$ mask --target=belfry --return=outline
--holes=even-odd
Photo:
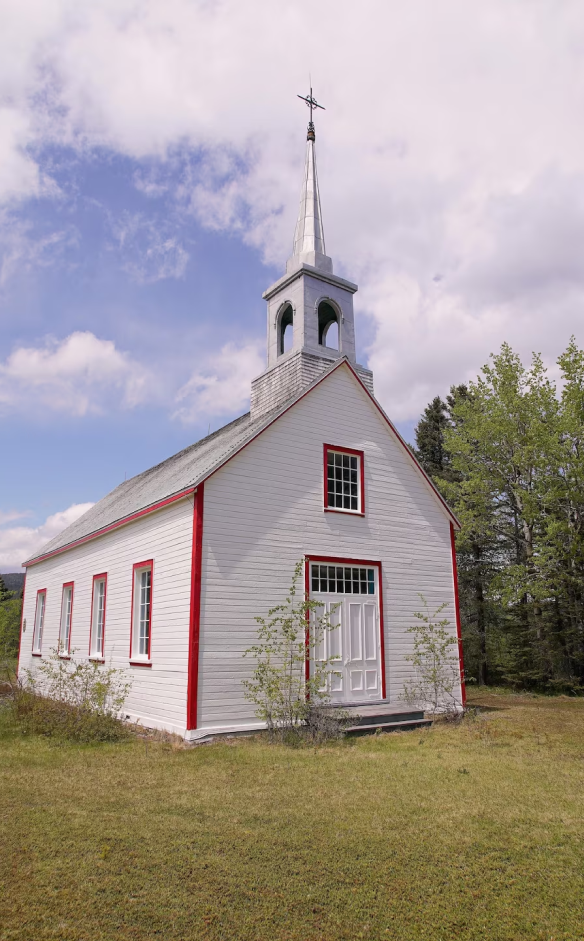
[[[294,237],[292,256],[287,261],[285,274],[262,294],[268,305],[267,354],[267,369],[252,382],[251,415],[253,420],[281,406],[285,400],[298,393],[338,359],[346,357],[369,391],[373,394],[373,376],[371,371],[356,363],[353,297],[357,290],[357,285],[334,274],[332,260],[326,253],[316,162],[314,123],[312,119],[312,107],[317,106],[311,92],[306,101],[312,103],[307,135],[306,156],[299,211]]]

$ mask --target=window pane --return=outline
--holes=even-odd
[[[140,656],[147,657],[149,652],[150,624],[151,590],[151,570],[140,571],[139,578],[138,645],[138,649]]]
[[[342,452],[327,452],[327,503],[329,507],[357,512],[359,511],[359,458]]]
[[[72,603],[72,586],[66,586],[63,591],[60,636],[60,646],[62,650],[67,651],[69,650],[70,631],[71,627]]]
[[[105,580],[101,579],[95,583],[95,610],[93,646],[93,653],[98,656],[103,656],[105,613]]]
[[[355,567],[327,566],[312,563],[311,576],[312,591],[317,592],[344,594],[375,594],[375,576],[373,568]]]

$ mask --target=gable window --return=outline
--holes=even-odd
[[[130,658],[132,662],[150,663],[151,635],[152,587],[152,577],[153,561],[149,561],[135,564],[133,577],[132,630]]]
[[[46,588],[37,592],[34,628],[33,633],[33,641],[32,650],[33,654],[40,655],[42,647],[42,639],[44,624],[46,604]]]
[[[344,448],[338,448],[324,444],[324,510],[364,515],[365,510],[364,491],[364,463],[362,451]]]
[[[72,620],[74,583],[70,582],[63,585],[59,639],[59,652],[61,656],[69,656],[70,652],[71,630]]]
[[[92,604],[91,622],[90,633],[90,657],[93,659],[102,659],[104,654],[105,619],[106,611],[107,574],[100,574],[93,577]]]

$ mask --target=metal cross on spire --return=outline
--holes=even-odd
[[[312,85],[308,96],[297,95],[301,100],[305,101],[310,110],[310,119],[308,127],[307,139],[315,141],[315,132],[313,120],[313,111],[319,108],[325,110],[324,106],[320,105],[313,96],[312,89]]]

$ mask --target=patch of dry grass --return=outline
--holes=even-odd
[[[472,697],[489,710],[456,726],[445,724],[425,732],[372,736],[319,749],[269,745],[259,738],[185,749],[172,741],[144,740],[115,745],[54,747],[42,739],[22,737],[5,719],[0,744],[0,814],[2,827],[0,941],[126,941],[208,939],[215,941],[353,941],[358,938],[424,941],[459,938],[471,941],[582,941],[584,937],[584,701],[516,696],[493,692]]]

